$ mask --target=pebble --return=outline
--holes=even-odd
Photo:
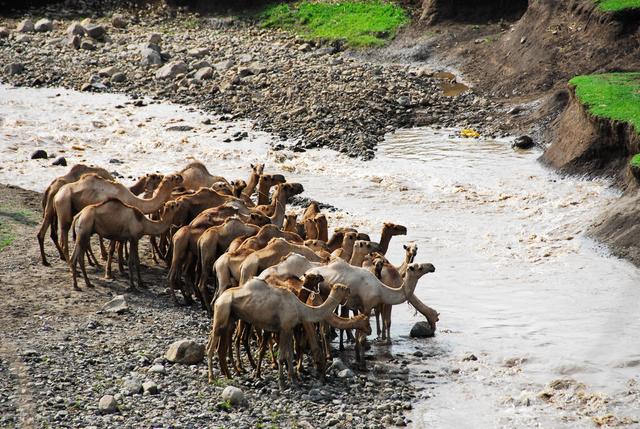
[[[126,28],[128,24],[127,20],[125,18],[122,14],[114,14],[112,17],[111,21],[111,25],[115,28],[120,28],[118,29]]]
[[[163,79],[172,78],[180,74],[187,73],[188,69],[187,65],[181,61],[173,61],[167,64],[166,64],[160,68],[156,71],[155,75],[157,79]]]
[[[10,34],[10,31],[6,28],[8,27],[0,26],[0,39],[4,38],[8,38]]]
[[[242,405],[246,403],[246,399],[244,394],[241,389],[233,386],[226,386],[222,393],[222,399],[225,401],[229,401],[232,405],[237,406]]]
[[[40,32],[48,32],[53,30],[53,22],[48,19],[44,18],[37,21],[34,26],[35,31]]]
[[[169,348],[165,354],[165,358],[170,362],[190,365],[200,363],[203,359],[205,350],[203,345],[191,340],[183,339],[175,342],[170,345]]]
[[[84,31],[87,36],[92,38],[96,40],[103,40],[104,36],[106,35],[106,31],[104,27],[101,25],[91,24],[89,24],[84,26]]]
[[[101,311],[109,313],[113,313],[120,314],[129,311],[128,304],[124,295],[117,295],[112,299],[102,306]]]
[[[35,31],[35,27],[33,23],[30,19],[25,19],[18,24],[16,28],[16,32],[23,33],[27,33]]]
[[[138,394],[143,392],[143,385],[139,380],[134,378],[135,379],[126,379],[123,384],[123,391],[125,395],[130,396],[136,394]]]
[[[5,73],[9,75],[14,75],[21,74],[25,69],[24,65],[21,63],[11,63],[7,65],[6,65],[4,69]]]
[[[143,390],[144,394],[153,395],[155,395],[159,393],[159,389],[157,384],[153,381],[145,381],[142,385]]]
[[[105,414],[109,414],[117,412],[118,408],[118,404],[114,396],[110,395],[104,395],[99,401],[98,407],[99,411]]]
[[[74,21],[67,27],[66,32],[67,34],[72,35],[76,35],[80,36],[84,35],[85,31],[83,27],[79,22],[75,21]]]
[[[210,79],[213,75],[213,68],[209,67],[205,67],[200,69],[195,73],[194,78],[198,80],[205,80]]]
[[[67,166],[67,162],[65,157],[59,157],[51,164],[54,166],[62,166],[66,167]]]
[[[166,368],[161,364],[157,363],[150,367],[149,372],[152,373],[162,374],[166,374]]]

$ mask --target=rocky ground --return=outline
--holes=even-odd
[[[60,86],[89,91],[115,91],[155,97],[205,108],[235,118],[254,118],[259,128],[295,141],[300,148],[327,147],[365,159],[373,158],[376,144],[388,132],[400,127],[419,125],[458,126],[473,128],[489,134],[498,133],[498,117],[505,114],[471,91],[455,97],[444,97],[441,90],[442,80],[434,78],[431,70],[424,67],[368,61],[366,56],[346,55],[340,43],[306,42],[285,32],[261,28],[252,17],[206,17],[196,14],[161,8],[123,11],[76,7],[31,10],[0,19],[0,62],[4,71],[0,81],[18,85],[41,86]]]
[[[0,427],[246,427],[361,427],[376,428],[408,424],[407,413],[416,397],[426,395],[412,382],[420,378],[433,379],[434,373],[416,374],[408,368],[429,358],[421,353],[391,355],[387,352],[370,352],[369,373],[349,370],[352,354],[337,355],[324,386],[310,373],[303,374],[301,387],[279,391],[275,371],[266,363],[263,380],[257,381],[248,376],[208,384],[206,362],[200,358],[194,365],[169,362],[165,354],[173,342],[189,338],[202,345],[206,341],[210,320],[199,307],[173,307],[164,287],[165,268],[154,264],[143,250],[143,276],[150,288],[133,293],[126,293],[127,279],[121,276],[112,281],[104,281],[95,269],[88,270],[97,288],[73,292],[67,267],[49,252],[53,267],[41,267],[34,239],[39,218],[39,194],[0,184],[0,221],[16,240],[2,251],[0,259],[0,282],[4,299],[0,303]],[[120,314],[103,310],[103,305],[118,295],[124,295],[128,309]],[[242,389],[240,402],[236,396],[227,397],[222,393],[229,384]]]

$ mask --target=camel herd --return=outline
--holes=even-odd
[[[264,355],[269,348],[282,386],[286,367],[289,382],[296,383],[305,355],[309,353],[321,380],[331,355],[330,334],[340,329],[340,348],[343,348],[344,334],[355,340],[356,360],[364,367],[363,345],[371,330],[369,319],[375,313],[378,338],[389,343],[392,306],[407,302],[426,317],[435,330],[438,313],[420,301],[413,293],[420,277],[435,270],[434,265],[413,263],[418,250],[415,243],[405,244],[405,258],[401,266],[394,266],[384,257],[392,237],[408,233],[404,226],[384,223],[379,242],[371,241],[369,236],[352,228],[336,228],[330,237],[327,218],[313,202],[299,214],[285,211],[289,200],[305,190],[301,184],[287,182],[282,174],[264,174],[264,164],[252,165],[248,180],[227,181],[224,177],[211,175],[202,163],[195,162],[173,175],[146,174],[129,188],[119,183],[104,169],[77,164],[65,175],[54,180],[45,191],[42,202],[43,222],[37,235],[43,265],[49,265],[43,248],[47,229],[62,260],[68,263],[74,288],[78,290],[77,269],[79,264],[86,287],[93,287],[86,272],[85,262],[100,267],[91,247],[91,236],[98,235],[101,259],[106,260],[105,279],[112,276],[111,266],[116,252],[119,270],[124,274],[126,261],[130,287],[144,287],[140,271],[138,243],[143,236],[150,236],[153,261],[169,266],[167,282],[174,303],[178,303],[177,290],[188,305],[197,299],[213,320],[207,348],[209,379],[213,381],[212,362],[216,352],[222,374],[230,378],[229,361],[238,374],[244,371],[241,355],[243,349],[258,378]],[[76,243],[70,255],[69,231]],[[256,362],[251,349],[253,343],[259,348]]]

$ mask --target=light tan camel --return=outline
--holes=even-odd
[[[352,254],[354,245],[357,238],[357,233],[353,232],[345,232],[343,235],[342,246],[338,249],[332,252],[332,257],[337,257],[342,259],[346,261],[350,261]]]
[[[379,244],[374,242],[361,240],[356,240],[354,244],[351,258],[349,261],[350,264],[356,266],[361,267],[366,256],[373,252],[379,251]]]
[[[210,314],[211,312],[210,298],[207,290],[207,282],[211,268],[217,257],[226,252],[231,242],[236,238],[241,236],[245,237],[254,235],[259,231],[259,227],[254,225],[246,224],[238,218],[230,218],[222,225],[208,228],[200,237],[197,242],[198,253],[198,261],[200,268],[200,278],[198,283],[198,287],[201,295],[204,299],[203,303]]]
[[[137,181],[133,185],[129,187],[131,193],[137,196],[143,194],[143,198],[149,198],[161,182],[164,176],[160,174],[150,173],[139,177]],[[114,180],[106,177],[104,179]]]
[[[270,332],[275,332],[279,334],[279,352],[278,361],[280,387],[284,386],[284,365],[287,364],[289,381],[294,384],[294,372],[292,350],[292,339],[293,329],[302,322],[318,323],[331,315],[340,302],[344,300],[349,294],[348,288],[338,284],[334,285],[326,301],[320,307],[310,307],[303,303],[290,291],[269,286],[265,281],[258,279],[253,279],[242,287],[229,289],[222,294],[215,303],[215,309],[207,352],[208,362],[209,381],[214,382],[212,366],[213,352],[217,351],[221,371],[227,378],[231,378],[226,361],[226,353],[229,347],[233,324],[234,320],[243,320],[257,328]]]
[[[182,176],[184,180],[182,186],[188,190],[197,190],[201,188],[208,188],[217,182],[223,182],[228,184],[228,182],[224,177],[211,175],[205,166],[200,162],[192,162],[179,172],[178,174]]]
[[[156,235],[160,234],[168,229],[180,203],[172,202],[166,203],[160,221],[153,221],[147,218],[139,209],[127,205],[116,199],[108,199],[107,201],[87,206],[74,218],[72,227],[76,238],[75,246],[71,261],[71,269],[74,289],[79,290],[76,275],[76,268],[79,262],[87,288],[92,286],[86,273],[84,261],[84,256],[93,234],[98,234],[107,239],[122,242],[128,242],[130,246],[129,257],[129,271],[130,289],[134,289],[133,272],[134,268],[136,269],[139,287],[144,287],[140,273],[140,263],[138,253],[138,240],[145,235]]]
[[[260,177],[264,171],[264,164],[251,164],[251,173],[247,185],[242,192],[245,197],[251,197],[255,191]]]
[[[286,231],[291,232],[299,234],[299,231],[297,225],[297,214],[294,212],[288,212],[290,213],[286,213],[284,222],[282,230]]]
[[[312,250],[305,246],[287,242],[284,238],[275,238],[271,240],[267,246],[247,256],[240,269],[240,280],[239,284],[242,285],[253,277],[256,276],[263,270],[278,263],[284,257],[290,253],[297,253],[302,255],[312,262],[318,262],[323,259]]]
[[[102,178],[95,174],[87,174],[82,176],[80,180],[63,186],[54,197],[54,206],[59,225],[61,245],[65,258],[69,262],[68,232],[72,222],[74,214],[78,212],[88,205],[99,203],[111,199],[117,199],[128,205],[137,208],[145,214],[157,211],[171,196],[171,191],[182,183],[182,177],[178,175],[165,176],[151,199],[141,199],[132,194],[124,185]]]
[[[44,266],[50,266],[44,251],[44,239],[48,228],[51,227],[50,236],[63,261],[65,258],[58,240],[57,221],[53,199],[57,193],[64,185],[78,181],[82,175],[89,173],[93,173],[108,180],[113,180],[111,174],[102,168],[89,166],[82,164],[76,164],[63,176],[57,178],[52,181],[44,192],[42,200],[43,220],[37,235],[41,257],[41,261]]]
[[[275,225],[279,228],[282,228],[284,222],[286,209],[286,205],[290,198],[303,192],[304,190],[303,186],[298,183],[284,183],[279,185],[278,184],[273,196],[273,202],[269,211],[269,214],[265,213],[270,217],[271,223]]]
[[[314,240],[318,238],[318,231],[317,226],[315,220],[315,218],[308,218],[303,220],[303,224],[302,225],[304,229],[305,235],[305,239],[312,240]]]
[[[269,204],[269,192],[270,188],[286,182],[285,177],[280,174],[270,174],[264,175],[264,174],[260,176],[257,187],[258,196],[257,205],[265,205]]]
[[[325,280],[320,286],[326,294],[328,290],[328,285],[336,283],[345,284],[350,290],[350,296],[345,307],[362,312],[366,315],[370,315],[372,309],[381,304],[397,305],[406,301],[412,297],[418,281],[423,275],[435,271],[435,267],[431,264],[410,264],[400,289],[390,288],[380,281],[369,270],[351,265],[343,260],[336,258],[330,264],[310,269],[307,273],[322,275]],[[356,341],[356,358],[363,365],[365,364],[362,353],[362,349],[364,338],[360,335]]]

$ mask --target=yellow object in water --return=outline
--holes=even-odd
[[[468,138],[476,138],[480,137],[480,133],[472,129],[464,129],[460,131],[460,133],[461,137]]]

